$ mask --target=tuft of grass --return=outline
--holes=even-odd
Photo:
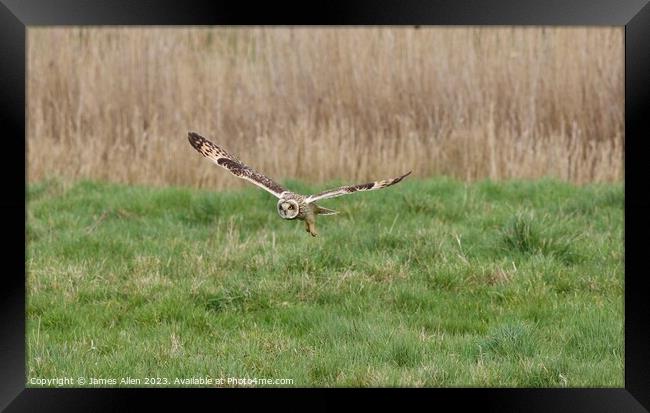
[[[503,232],[502,238],[504,243],[507,248],[525,253],[534,253],[540,251],[542,243],[540,240],[540,235],[537,228],[533,228],[532,218],[520,214],[512,219]]]
[[[67,185],[54,179],[31,184],[27,187],[27,386],[32,378],[75,377],[118,379],[117,386],[145,386],[118,382],[122,378],[166,377],[161,386],[183,386],[173,380],[188,377],[289,379],[293,382],[257,382],[258,386],[483,386],[530,387],[623,386],[623,185],[594,184],[580,187],[552,180],[463,183],[450,178],[424,180],[410,179],[389,189],[330,200],[322,205],[346,212],[317,220],[320,236],[310,238],[300,222],[282,221],[276,214],[274,197],[255,188],[227,193],[177,187],[159,188],[87,181]],[[317,189],[303,183],[295,187]]]
[[[565,223],[551,223],[549,217],[537,218],[531,213],[523,213],[518,213],[504,226],[501,236],[502,243],[507,251],[530,255],[539,254],[555,258],[564,263],[570,263],[580,259],[579,253],[573,250],[575,243],[579,241],[579,233],[566,233],[566,227]],[[553,230],[558,228],[559,226],[560,230]]]
[[[532,329],[524,323],[520,322],[509,323],[498,325],[488,332],[487,336],[481,339],[478,345],[480,357],[501,357],[505,358],[522,357],[531,357],[535,350],[535,344],[537,340],[532,336]]]

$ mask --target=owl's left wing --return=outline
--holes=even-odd
[[[367,183],[348,186],[344,186],[337,188],[324,191],[320,193],[308,196],[305,200],[308,204],[319,200],[331,198],[349,194],[361,191],[367,191],[385,188],[399,182],[407,176],[411,174],[411,170],[409,172],[399,177],[391,179]]]
[[[281,194],[287,190],[266,176],[256,171],[237,159],[226,151],[203,137],[193,132],[189,132],[188,137],[189,142],[198,152],[218,165],[226,169],[236,176],[246,180],[269,192],[280,199]]]

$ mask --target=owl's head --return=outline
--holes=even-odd
[[[299,205],[297,201],[292,199],[280,199],[277,204],[277,210],[280,216],[284,219],[294,219],[298,216],[299,212]]]

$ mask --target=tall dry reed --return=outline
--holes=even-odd
[[[552,176],[577,183],[623,180],[624,107],[623,32],[621,28],[496,28],[492,27],[424,28],[230,28],[170,28],[29,28],[28,33],[28,180],[35,181],[51,176],[98,179],[132,183],[191,185],[219,188],[238,186],[243,183],[211,167],[188,144],[186,136],[190,129],[213,139],[257,169],[277,179],[293,178],[315,183],[337,178],[348,182],[392,176],[413,169],[415,176],[447,175],[469,180]]]

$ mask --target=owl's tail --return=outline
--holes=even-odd
[[[314,208],[314,213],[318,215],[331,215],[338,214],[338,211],[333,210],[318,206],[319,205],[313,204],[312,204]]]

